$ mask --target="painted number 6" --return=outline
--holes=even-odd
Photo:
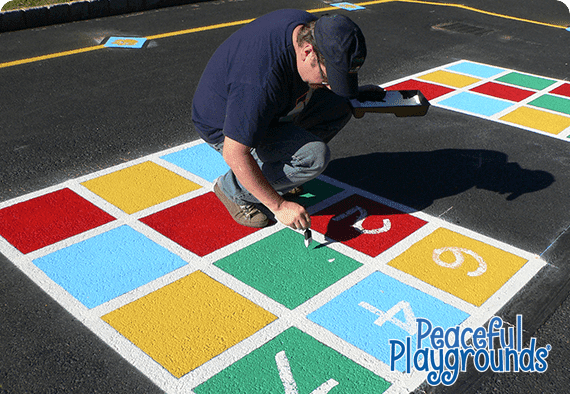
[[[468,249],[456,247],[446,247],[442,248],[433,250],[433,259],[435,263],[441,266],[446,268],[450,268],[454,269],[459,267],[464,261],[464,254],[467,254],[473,257],[479,264],[478,269],[474,271],[468,272],[467,275],[474,277],[479,276],[486,272],[487,268],[487,265],[481,256],[472,251]],[[440,257],[442,253],[447,251],[452,252],[456,260],[452,263],[447,263],[441,260]]]

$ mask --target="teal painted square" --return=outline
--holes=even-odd
[[[475,114],[486,116],[491,116],[504,110],[513,105],[513,103],[486,96],[483,96],[468,92],[462,92],[441,101],[437,105],[445,106],[455,110],[466,111]]]
[[[207,381],[192,390],[198,394],[252,394],[256,393],[271,394],[297,393],[304,394],[312,393],[381,394],[390,387],[390,383],[296,328],[291,327],[269,342],[234,363]],[[332,388],[329,392],[326,388]]]
[[[294,309],[320,292],[360,267],[362,264],[340,253],[313,241],[309,248],[304,247],[304,235],[290,229],[284,229],[265,238],[218,261],[214,265],[290,309]]]
[[[161,158],[212,183],[217,178],[229,171],[229,167],[225,162],[221,154],[207,144],[203,143],[183,150],[162,156]]]
[[[570,101],[569,99],[547,94],[545,94],[530,102],[529,105],[530,105],[570,115]]]
[[[486,65],[477,64],[469,62],[462,62],[446,68],[449,70],[454,71],[482,78],[489,78],[499,74],[505,71],[504,69],[494,67]]]
[[[350,11],[361,10],[366,8],[352,3],[346,2],[342,2],[340,3],[336,3],[330,4],[333,6]]]
[[[177,269],[187,264],[181,258],[155,243],[128,226],[122,226],[34,260],[33,263],[55,282],[88,308],[93,308]]]
[[[299,195],[289,199],[307,208],[315,205],[343,191],[343,189],[330,184],[319,179],[314,179],[302,185],[303,191]]]
[[[523,74],[516,72],[512,72],[496,79],[497,81],[506,83],[526,88],[537,90],[543,90],[557,82],[556,81],[542,77],[539,77],[531,75]]]
[[[399,340],[405,343],[408,336],[412,338],[412,356],[416,349],[417,335],[414,331],[417,327],[415,319],[420,317],[430,320],[434,327],[439,326],[444,329],[457,326],[468,318],[468,314],[445,303],[427,294],[400,282],[380,272],[375,272],[307,316],[307,318],[390,366],[390,340]],[[406,360],[405,356],[396,362],[395,369],[403,372],[406,368]],[[425,339],[422,343],[423,347],[430,347],[429,341]],[[379,316],[381,312],[386,315],[383,319]]]
[[[104,45],[105,47],[112,48],[124,48],[139,49],[143,46],[146,41],[146,38],[124,37],[110,37]]]

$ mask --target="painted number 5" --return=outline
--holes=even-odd
[[[383,227],[375,229],[369,230],[364,228],[363,225],[364,220],[368,217],[368,212],[363,208],[359,206],[355,206],[342,214],[336,216],[331,220],[336,221],[340,221],[352,215],[358,211],[359,215],[355,223],[351,226],[353,227],[362,234],[377,234],[387,232],[391,229],[391,223],[389,219],[383,219]]]
[[[433,259],[435,263],[443,267],[455,269],[462,265],[464,261],[464,254],[470,255],[478,262],[479,266],[477,270],[473,271],[467,273],[468,276],[476,277],[481,275],[487,271],[487,265],[481,256],[472,251],[468,249],[456,247],[443,247],[445,248],[435,249],[433,253]],[[440,259],[441,254],[448,251],[454,254],[455,260],[453,263],[446,263]]]

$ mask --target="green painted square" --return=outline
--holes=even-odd
[[[303,193],[291,200],[307,208],[315,205],[322,201],[339,193],[344,190],[340,188],[318,179],[315,179],[310,181],[303,185]]]
[[[323,384],[334,387],[329,393],[362,394],[380,394],[384,392],[390,387],[390,383],[294,327],[288,329],[266,344],[233,364],[194,389],[195,394],[242,394],[259,393],[270,394],[327,392],[326,390],[314,391]],[[284,384],[280,377],[280,371],[291,371]]]
[[[530,105],[562,113],[569,114],[570,116],[570,100],[568,99],[551,95],[545,94],[530,102]]]
[[[290,309],[295,308],[361,266],[362,264],[340,253],[313,241],[309,248],[305,248],[303,235],[291,229],[284,229],[267,237],[218,261],[214,265]]]
[[[555,83],[556,81],[539,77],[522,74],[516,72],[512,72],[497,79],[497,81],[504,82],[510,84],[528,88],[536,90],[541,90]]]

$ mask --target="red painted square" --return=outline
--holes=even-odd
[[[370,256],[375,257],[422,227],[426,222],[415,217],[358,195],[353,195],[311,216],[311,226],[314,230],[324,234],[328,237],[344,244]]]
[[[512,101],[519,102],[529,97],[535,93],[535,92],[491,82],[489,82],[474,88],[471,91],[495,97]]]
[[[566,83],[562,85],[551,91],[550,93],[561,95],[563,96],[570,97],[570,84]]]
[[[21,252],[28,253],[115,220],[114,218],[67,188],[10,206],[0,210],[0,235]]]
[[[390,86],[384,88],[387,90],[420,90],[425,97],[428,101],[454,91],[454,89],[433,84],[414,80],[409,80]]]
[[[200,256],[204,256],[232,243],[260,229],[247,227],[237,224],[213,192],[210,192],[141,219],[141,221],[188,250]]]

